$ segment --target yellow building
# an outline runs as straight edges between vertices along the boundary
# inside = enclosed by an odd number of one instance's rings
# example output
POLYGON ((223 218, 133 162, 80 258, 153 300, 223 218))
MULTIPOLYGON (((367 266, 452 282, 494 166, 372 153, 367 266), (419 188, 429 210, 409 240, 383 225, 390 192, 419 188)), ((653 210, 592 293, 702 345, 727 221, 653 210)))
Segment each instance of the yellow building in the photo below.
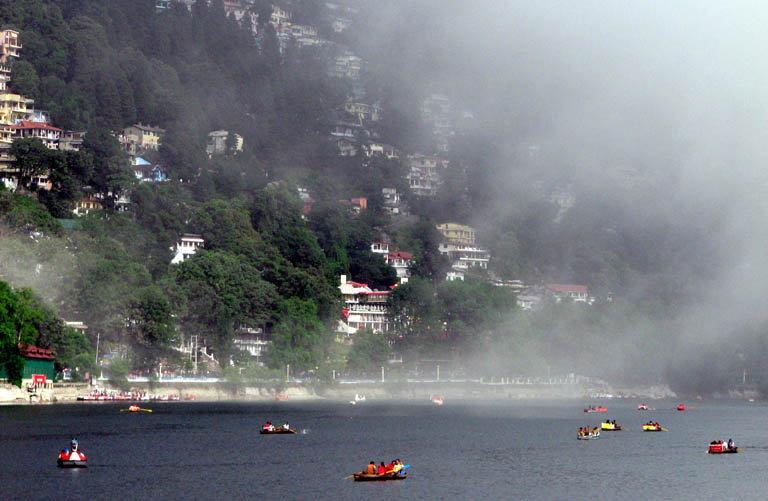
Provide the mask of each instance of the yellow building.
POLYGON ((459 245, 475 245, 476 239, 476 230, 468 226, 455 223, 443 223, 436 226, 438 230, 442 233, 446 242, 459 245))
POLYGON ((34 109, 34 100, 26 98, 18 94, 4 93, 0 95, 0 124, 5 124, 9 125, 13 124, 17 121, 26 120, 31 120, 34 109))
POLYGON ((161 137, 165 130, 158 127, 154 127, 140 123, 124 128, 123 133, 129 143, 143 149, 158 150, 160 145, 161 137))

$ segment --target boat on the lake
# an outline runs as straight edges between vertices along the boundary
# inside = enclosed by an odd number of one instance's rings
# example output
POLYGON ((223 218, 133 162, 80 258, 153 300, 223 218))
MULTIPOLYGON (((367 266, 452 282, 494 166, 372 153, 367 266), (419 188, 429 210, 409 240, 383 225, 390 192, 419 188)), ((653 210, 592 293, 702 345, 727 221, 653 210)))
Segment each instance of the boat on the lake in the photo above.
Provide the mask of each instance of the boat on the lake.
POLYGON ((285 395, 281 395, 280 393, 276 393, 275 397, 277 401, 285 401, 289 400, 289 397, 285 395))
POLYGON ((399 480, 403 480, 407 478, 407 474, 401 474, 394 472, 390 473, 386 473, 379 475, 366 474, 362 473, 358 473, 354 474, 354 481, 378 481, 399 480))
POLYGON ((438 405, 440 406, 444 404, 444 400, 442 396, 430 396, 430 400, 433 404, 438 405))
POLYGON ((577 438, 579 440, 590 440, 597 439, 601 436, 599 430, 598 432, 594 434, 584 435, 578 435, 577 438))
POLYGON ((646 424, 644 425, 643 426, 643 432, 658 432, 667 431, 661 427, 657 425, 646 424))
POLYGON ((614 423, 604 422, 605 423, 601 423, 601 429, 607 431, 618 431, 623 430, 621 426, 614 423))
POLYGON ((649 405, 643 404, 639 404, 637 410, 645 411, 650 410, 648 406, 649 405))
POLYGON ((710 443, 707 453, 712 454, 729 454, 736 453, 740 452, 738 447, 735 446, 729 447, 727 443, 722 441, 714 443, 710 443))
POLYGON ((291 428, 287 429, 280 427, 273 430, 262 429, 260 430, 260 434, 297 434, 296 430, 291 428))
POLYGON ((365 395, 361 395, 355 394, 355 396, 353 400, 350 400, 350 404, 353 405, 355 405, 362 402, 365 402, 366 398, 365 395))
POLYGON ((584 412, 588 413, 597 412, 607 412, 607 408, 606 407, 590 405, 588 407, 584 409, 584 412))
POLYGON ((85 454, 78 450, 78 445, 77 441, 73 439, 71 445, 71 449, 62 449, 57 459, 57 466, 61 468, 83 468, 87 466, 87 460, 85 454))
POLYGON ((678 411, 684 411, 686 410, 686 406, 683 404, 679 404, 676 409, 678 411))

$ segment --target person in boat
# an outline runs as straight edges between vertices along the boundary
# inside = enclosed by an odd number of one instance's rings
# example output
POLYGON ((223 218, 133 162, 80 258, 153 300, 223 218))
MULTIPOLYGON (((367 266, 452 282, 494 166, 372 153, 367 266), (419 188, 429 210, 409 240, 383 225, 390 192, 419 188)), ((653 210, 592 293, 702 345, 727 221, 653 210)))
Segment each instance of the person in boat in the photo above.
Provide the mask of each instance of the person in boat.
POLYGON ((728 442, 727 443, 727 447, 730 451, 731 450, 735 448, 735 444, 732 439, 733 438, 729 438, 728 442))
POLYGON ((76 439, 72 439, 71 444, 71 451, 73 452, 77 452, 78 448, 78 443, 76 439))
POLYGON ((592 432, 592 435, 597 435, 599 432, 599 428, 597 427, 595 427, 592 432))
POLYGON ((267 421, 265 425, 263 426, 263 430, 268 431, 274 431, 275 429, 274 425, 272 425, 272 423, 268 421, 267 421))
POLYGON ((283 429, 287 431, 290 430, 290 426, 288 422, 285 422, 282 426, 283 429))
POLYGON ((363 473, 367 475, 376 475, 377 473, 376 465, 375 465, 374 461, 370 461, 370 462, 366 468, 363 473))
POLYGON ((583 427, 580 427, 578 431, 578 436, 583 436, 584 434, 584 432, 583 427))
POLYGON ((387 470, 385 465, 383 461, 382 461, 378 467, 377 472, 378 475, 382 475, 386 473, 387 470))

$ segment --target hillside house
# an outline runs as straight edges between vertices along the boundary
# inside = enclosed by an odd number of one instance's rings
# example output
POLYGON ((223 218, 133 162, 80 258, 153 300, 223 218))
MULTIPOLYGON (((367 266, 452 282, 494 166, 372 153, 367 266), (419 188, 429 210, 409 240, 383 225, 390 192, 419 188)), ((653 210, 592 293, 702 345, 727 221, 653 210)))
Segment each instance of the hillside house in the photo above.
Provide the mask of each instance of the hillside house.
POLYGON ((448 167, 448 161, 438 156, 427 156, 420 154, 408 155, 407 161, 408 163, 408 172, 407 177, 412 193, 419 196, 435 196, 441 183, 441 173, 448 167))
POLYGON ((170 249, 174 251, 174 255, 171 261, 171 264, 178 264, 192 257, 196 252, 198 248, 204 248, 204 240, 201 235, 188 233, 183 235, 177 243, 175 247, 170 249))
POLYGON ((59 142, 63 131, 46 123, 22 120, 18 123, 10 127, 14 134, 15 138, 34 138, 40 140, 48 149, 59 149, 59 142))
POLYGON ((378 105, 374 104, 373 105, 351 101, 347 101, 344 108, 346 112, 355 116, 361 121, 371 121, 375 122, 380 119, 381 109, 378 105))
POLYGON ((151 150, 158 151, 161 144, 162 135, 166 132, 161 128, 139 123, 130 126, 123 129, 123 134, 128 146, 129 153, 135 154, 140 150, 151 150))
POLYGON ((82 146, 86 131, 79 131, 63 130, 59 140, 59 149, 63 151, 79 151, 82 146))
POLYGON ((347 336, 351 338, 359 329, 369 328, 376 332, 390 332, 393 328, 389 318, 388 291, 374 291, 365 284, 348 281, 346 275, 341 275, 339 288, 344 301, 343 320, 347 336))
POLYGON ((254 328, 242 326, 234 333, 233 342, 234 347, 249 354, 252 360, 259 365, 263 365, 263 359, 270 343, 266 338, 265 334, 261 328, 254 328))
POLYGON ((80 199, 75 202, 75 208, 73 211, 74 215, 80 216, 85 215, 93 211, 98 211, 103 210, 103 206, 102 201, 94 197, 89 196, 80 199))
POLYGON ((407 280, 410 276, 410 272, 409 270, 413 262, 413 256, 411 253, 395 250, 387 253, 387 264, 388 264, 395 269, 397 276, 401 283, 407 280))
POLYGON ((230 132, 225 130, 218 130, 209 132, 206 147, 206 151, 209 156, 228 153, 228 140, 232 143, 229 145, 230 153, 236 154, 243 151, 243 146, 244 142, 242 136, 236 133, 232 133, 233 139, 230 141, 230 132))
MULTIPOLYGON (((443 223, 436 226, 438 230, 444 236, 438 247, 439 252, 448 256, 452 263, 451 279, 459 279, 459 272, 474 269, 487 269, 491 256, 489 251, 476 245, 476 232, 474 228, 468 226, 455 223, 443 223)), ((460 279, 464 279, 462 273, 460 279)))
POLYGON ((548 283, 550 284, 545 284, 545 288, 552 293, 558 302, 563 299, 567 298, 575 302, 591 303, 587 286, 581 285, 548 283))

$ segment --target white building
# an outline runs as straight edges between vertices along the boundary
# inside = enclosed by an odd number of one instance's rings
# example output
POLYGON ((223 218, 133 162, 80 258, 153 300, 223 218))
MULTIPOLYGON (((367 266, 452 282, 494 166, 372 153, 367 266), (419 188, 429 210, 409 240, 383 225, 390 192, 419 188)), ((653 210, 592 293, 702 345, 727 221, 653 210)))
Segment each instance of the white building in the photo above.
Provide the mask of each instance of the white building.
POLYGON ((233 341, 233 345, 240 350, 248 353, 259 365, 263 364, 262 360, 270 343, 265 337, 261 328, 240 327, 235 334, 233 341))
POLYGON ((204 248, 204 240, 201 235, 193 234, 184 234, 176 245, 177 247, 170 249, 176 251, 170 264, 178 264, 193 256, 198 248, 204 248))
POLYGON ((376 332, 388 332, 392 330, 392 326, 389 317, 388 297, 389 291, 376 291, 371 289, 365 284, 348 281, 346 275, 342 275, 339 288, 344 299, 343 319, 347 336, 352 336, 360 329, 369 328, 376 332))

